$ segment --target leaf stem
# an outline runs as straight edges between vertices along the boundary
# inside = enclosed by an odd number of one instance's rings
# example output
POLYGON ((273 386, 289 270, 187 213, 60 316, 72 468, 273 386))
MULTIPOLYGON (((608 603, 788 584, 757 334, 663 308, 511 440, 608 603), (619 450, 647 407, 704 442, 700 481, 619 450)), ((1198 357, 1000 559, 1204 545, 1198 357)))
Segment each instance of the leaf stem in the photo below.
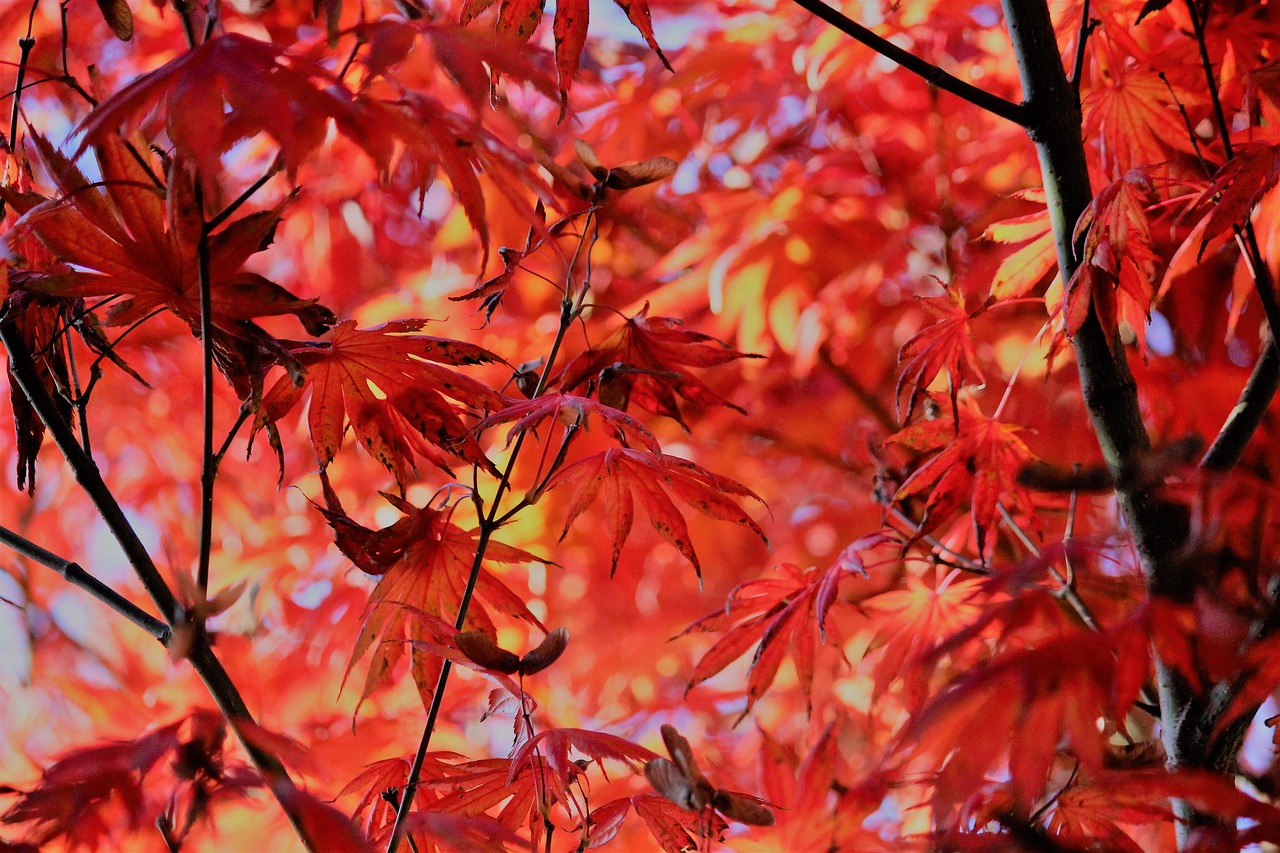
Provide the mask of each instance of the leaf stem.
POLYGON ((77 563, 70 561, 51 552, 15 532, 0 525, 0 541, 21 555, 56 572, 71 584, 84 590, 167 646, 171 635, 171 630, 168 624, 148 613, 88 572, 77 563))
POLYGON ((948 73, 939 67, 920 58, 878 35, 820 0, 793 0, 796 4, 837 29, 941 90, 949 92, 986 111, 1026 128, 1028 119, 1025 105, 1017 104, 978 88, 948 73))

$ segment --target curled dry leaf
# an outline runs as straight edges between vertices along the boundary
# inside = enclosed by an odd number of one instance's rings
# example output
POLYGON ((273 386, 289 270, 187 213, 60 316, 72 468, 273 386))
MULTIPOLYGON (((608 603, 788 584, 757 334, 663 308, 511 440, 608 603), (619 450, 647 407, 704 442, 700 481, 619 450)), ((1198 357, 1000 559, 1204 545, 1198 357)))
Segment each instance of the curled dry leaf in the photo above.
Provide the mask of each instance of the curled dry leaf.
POLYGON ((126 0, 97 0, 97 4, 104 20, 108 25, 116 37, 122 41, 130 41, 134 33, 134 20, 130 9, 126 0))

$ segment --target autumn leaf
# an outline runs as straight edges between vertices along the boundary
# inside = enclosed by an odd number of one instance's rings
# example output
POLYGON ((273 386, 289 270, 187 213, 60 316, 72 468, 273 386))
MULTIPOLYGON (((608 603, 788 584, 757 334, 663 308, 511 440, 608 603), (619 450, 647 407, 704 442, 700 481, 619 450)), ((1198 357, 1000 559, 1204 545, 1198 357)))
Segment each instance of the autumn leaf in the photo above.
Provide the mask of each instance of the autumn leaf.
MULTIPOLYGON (((1001 261, 992 279, 990 297, 997 302, 1019 298, 1031 292, 1057 265, 1056 245, 1048 208, 994 223, 982 233, 982 239, 1005 244, 1022 244, 1001 261)), ((1044 204, 1043 191, 1022 193, 1018 197, 1044 204)))
POLYGON ((603 495, 612 547, 610 573, 615 572, 623 546, 630 534, 634 515, 634 502, 638 500, 654 528, 692 564, 700 579, 701 568, 685 521, 672 499, 673 495, 707 516, 745 526, 768 544, 758 524, 728 495, 760 499, 740 483, 708 471, 694 463, 676 457, 626 448, 613 448, 577 461, 557 471, 549 480, 545 491, 566 485, 573 485, 562 540, 578 516, 603 495))
POLYGON ((967 501, 980 548, 989 540, 989 535, 998 522, 998 508, 1001 504, 1010 511, 1027 509, 1033 504, 1028 490, 1018 482, 1018 474, 1035 456, 1018 435, 1019 427, 984 416, 972 399, 965 397, 957 409, 958 429, 949 418, 934 418, 908 427, 889 438, 888 442, 916 452, 933 454, 903 482, 895 497, 898 501, 922 494, 926 496, 919 532, 924 533, 946 520, 967 501))
MULTIPOLYGON (((69 311, 83 306, 49 305, 21 290, 15 290, 1 304, 7 321, 11 323, 29 352, 45 354, 34 362, 39 381, 58 407, 59 413, 67 424, 72 421, 72 404, 56 391, 71 384, 64 340, 59 332, 67 323, 69 311)), ((36 462, 45 434, 45 426, 14 376, 12 359, 6 359, 6 368, 15 434, 16 480, 18 489, 34 496, 36 485, 36 462)), ((20 279, 22 274, 10 272, 5 268, 6 283, 20 279)))
MULTIPOLYGON (((378 830, 395 822, 396 803, 382 796, 384 792, 401 788, 408 776, 410 761, 402 758, 390 758, 377 761, 365 766, 338 794, 337 798, 360 794, 360 798, 352 814, 352 819, 361 821, 362 828, 366 835, 372 835, 378 830)), ((428 754, 426 761, 431 762, 439 754, 428 754)))
POLYGON ((1235 156, 1220 168, 1210 184, 1187 213, 1188 218, 1205 218, 1204 226, 1198 230, 1200 255, 1213 239, 1228 229, 1242 226, 1260 201, 1273 189, 1280 178, 1280 146, 1263 143, 1247 143, 1235 149, 1235 156))
POLYGON ((1132 650, 1126 644, 1142 641, 1135 631, 1111 635, 1082 629, 1050 640, 1037 647, 1010 652, 957 677, 918 714, 902 735, 901 745, 937 756, 940 764, 934 784, 933 807, 940 820, 945 820, 980 787, 988 773, 1007 760, 1011 788, 1018 803, 1025 807, 1040 799, 1048 780, 1049 769, 1061 748, 1089 772, 1102 769, 1106 755, 1105 738, 1098 729, 1098 718, 1121 722, 1142 685, 1119 670, 1116 660, 1132 650))
POLYGON ((354 96, 320 66, 287 53, 276 44, 260 41, 237 32, 215 37, 145 74, 97 106, 77 129, 86 144, 102 144, 109 136, 139 127, 152 139, 163 129, 182 157, 195 163, 202 177, 211 177, 220 171, 219 157, 238 141, 265 132, 278 143, 287 172, 293 176, 301 162, 324 141, 329 121, 334 121, 340 131, 358 143, 379 167, 386 167, 393 153, 393 139, 378 131, 354 96))
POLYGON ((1100 840, 1111 849, 1141 853, 1141 848, 1120 828, 1174 822, 1171 797, 1188 802, 1203 813, 1221 816, 1223 833, 1219 843, 1238 849, 1249 844, 1276 840, 1280 835, 1280 811, 1247 795, 1226 778, 1202 769, 1186 768, 1170 772, 1162 768, 1143 768, 1132 770, 1106 770, 1084 774, 1059 795, 1050 816, 1048 828, 1054 837, 1068 844, 1097 846, 1100 840))
POLYGON ((638 443, 654 454, 660 453, 660 446, 650 431, 638 420, 624 412, 586 397, 563 394, 545 394, 537 398, 513 403, 481 420, 473 429, 478 434, 501 424, 515 422, 508 433, 507 443, 508 447, 518 433, 531 431, 542 422, 549 421, 567 428, 587 429, 593 416, 604 422, 620 441, 638 443))
MULTIPOLYGON (((802 690, 807 696, 812 686, 818 642, 825 642, 825 633, 820 628, 834 600, 836 583, 849 572, 845 564, 838 563, 823 572, 813 567, 803 570, 791 564, 779 565, 776 576, 757 579, 739 585, 729 594, 724 607, 695 622, 677 636, 723 630, 722 635, 700 659, 689 680, 686 691, 718 674, 754 646, 756 650, 749 665, 745 707, 736 721, 741 722, 772 684, 785 655, 790 652, 802 690)), ((879 536, 864 541, 865 548, 879 543, 879 536)))
POLYGON ((1141 169, 1132 169, 1123 178, 1104 187, 1085 210, 1075 228, 1075 239, 1083 244, 1083 256, 1074 278, 1067 284, 1063 307, 1067 335, 1076 335, 1092 308, 1105 328, 1113 328, 1122 316, 1137 330, 1144 328, 1155 293, 1151 280, 1156 256, 1153 250, 1147 208, 1152 201, 1154 189, 1149 175, 1141 169))
MULTIPOLYGON (((206 226, 188 173, 174 160, 166 184, 159 185, 116 135, 106 135, 93 147, 103 176, 100 189, 87 180, 74 163, 37 134, 32 136, 43 163, 57 181, 62 196, 54 200, 0 186, 0 198, 23 215, 14 226, 14 232, 30 231, 57 256, 85 270, 50 277, 44 284, 32 282, 50 297, 113 300, 104 320, 110 325, 132 325, 161 307, 173 311, 197 333, 200 325, 200 295, 197 245, 206 226)), ((243 270, 246 260, 269 246, 284 210, 284 204, 235 219, 208 235, 210 291, 217 363, 243 397, 260 385, 266 367, 287 357, 279 343, 250 321, 257 317, 294 314, 310 334, 321 334, 335 321, 332 313, 312 299, 300 299, 261 275, 243 270)))
POLYGON ((622 410, 633 404, 646 411, 670 417, 688 429, 680 413, 677 397, 705 406, 724 405, 739 411, 745 411, 717 394, 689 371, 689 367, 712 367, 738 359, 760 357, 737 351, 711 336, 685 328, 679 319, 668 317, 648 317, 648 303, 639 312, 628 318, 622 327, 600 344, 580 354, 567 365, 559 378, 564 390, 573 391, 585 386, 595 386, 602 402, 622 410))
MULTIPOLYGON (((307 424, 320 469, 332 463, 349 426, 363 448, 392 474, 402 489, 416 473, 414 462, 418 457, 448 472, 453 457, 491 469, 492 467, 462 416, 503 406, 504 398, 484 385, 442 365, 473 365, 498 361, 498 357, 481 347, 461 341, 418 334, 427 321, 405 319, 362 331, 351 321, 342 321, 321 342, 294 347, 289 353, 305 371, 301 387, 288 376, 281 377, 267 393, 254 427, 272 429, 275 422, 300 401, 307 388, 312 392, 307 424)), ((273 447, 279 440, 272 434, 273 447)))
POLYGON ((5 825, 28 824, 29 836, 40 846, 62 836, 71 847, 98 847, 108 833, 115 814, 122 814, 127 828, 134 831, 157 821, 159 804, 144 795, 143 786, 148 777, 156 774, 166 758, 171 760, 166 769, 174 803, 184 802, 194 821, 205 815, 209 799, 244 794, 248 789, 261 785, 256 775, 241 772, 243 768, 224 761, 223 748, 228 727, 220 713, 201 709, 175 722, 162 726, 131 740, 99 744, 70 751, 47 767, 35 787, 19 794, 19 798, 0 818, 5 825))
POLYGON ((922 704, 929 676, 937 663, 933 656, 934 650, 981 617, 984 586, 981 578, 957 578, 955 573, 950 573, 932 585, 915 576, 908 576, 904 588, 887 591, 866 600, 861 606, 878 627, 867 654, 874 660, 871 671, 877 693, 886 692, 895 681, 901 680, 909 708, 922 704))
MULTIPOLYGON (((554 25, 555 54, 563 116, 568 93, 579 65, 581 53, 586 41, 589 18, 589 0, 565 0, 557 3, 554 25)), ((501 0, 495 28, 501 33, 509 34, 522 41, 528 40, 535 31, 542 17, 545 0, 501 0)), ((669 71, 673 69, 656 41, 647 0, 614 0, 669 71)), ((467 0, 462 5, 459 21, 464 27, 495 4, 495 0, 467 0)))
POLYGON ((1174 152, 1195 153, 1188 130, 1172 99, 1170 84, 1156 71, 1140 64, 1112 61, 1082 99, 1085 131, 1101 140, 1103 157, 1110 175, 1125 175, 1131 168, 1164 163, 1174 152))
POLYGON ((969 322, 985 311, 985 304, 971 311, 967 308, 964 294, 957 288, 948 287, 944 296, 921 299, 920 303, 940 318, 936 322, 922 329, 903 345, 898 358, 902 368, 895 390, 895 396, 904 421, 909 420, 918 402, 932 381, 942 370, 946 370, 953 401, 961 385, 972 383, 982 384, 985 380, 978 365, 969 322), (900 401, 906 388, 910 389, 904 413, 900 401))
MULTIPOLYGON (((323 514, 337 534, 337 546, 359 567, 369 566, 382 576, 370 596, 363 623, 343 678, 344 684, 355 665, 372 648, 373 654, 361 693, 361 702, 391 681, 394 668, 409 650, 411 672, 425 706, 429 705, 442 665, 442 658, 430 651, 434 646, 451 644, 456 633, 452 624, 458 613, 475 556, 478 531, 464 531, 451 523, 452 508, 416 507, 394 496, 385 496, 405 516, 390 527, 375 531, 358 524, 346 514, 335 493, 322 476, 325 487, 323 514)), ((518 596, 482 567, 475 589, 476 600, 468 611, 466 625, 492 636, 496 630, 490 614, 491 609, 546 630, 518 596)), ((488 560, 505 563, 540 561, 535 555, 491 541, 485 553, 488 560)))
POLYGON ((561 796, 571 799, 570 782, 581 770, 569 757, 572 751, 584 756, 607 773, 604 761, 608 760, 622 764, 634 772, 638 772, 643 763, 656 757, 652 751, 617 736, 602 732, 573 728, 552 728, 537 733, 522 744, 511 756, 508 780, 513 781, 521 773, 531 769, 535 755, 540 757, 544 767, 546 782, 561 796))
POLYGON ((374 847, 370 841, 349 818, 308 791, 289 786, 281 790, 281 802, 291 809, 307 838, 322 840, 326 850, 335 853, 372 853, 374 847))

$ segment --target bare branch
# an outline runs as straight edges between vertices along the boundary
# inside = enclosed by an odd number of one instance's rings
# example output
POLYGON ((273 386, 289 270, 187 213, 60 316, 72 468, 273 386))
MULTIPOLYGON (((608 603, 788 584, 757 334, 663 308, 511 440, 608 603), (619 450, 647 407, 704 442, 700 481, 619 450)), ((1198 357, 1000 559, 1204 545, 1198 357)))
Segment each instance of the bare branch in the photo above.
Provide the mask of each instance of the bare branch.
POLYGON ((84 590, 167 646, 171 635, 171 630, 168 624, 146 612, 85 570, 77 563, 65 559, 45 549, 15 532, 0 525, 0 543, 7 545, 21 555, 56 572, 71 584, 84 590))
POLYGON ((1016 104, 978 88, 948 73, 939 67, 922 59, 890 42, 820 0, 793 0, 796 4, 837 29, 940 89, 955 95, 984 110, 1021 126, 1028 126, 1025 105, 1016 104))

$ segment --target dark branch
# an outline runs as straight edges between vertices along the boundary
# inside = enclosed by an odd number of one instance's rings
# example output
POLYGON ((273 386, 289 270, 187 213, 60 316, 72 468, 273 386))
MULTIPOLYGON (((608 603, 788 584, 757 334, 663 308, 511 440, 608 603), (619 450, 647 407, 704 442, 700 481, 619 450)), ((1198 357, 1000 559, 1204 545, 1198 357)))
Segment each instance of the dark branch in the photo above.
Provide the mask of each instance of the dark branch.
POLYGON ((84 590, 167 646, 171 635, 169 625, 149 614, 89 573, 78 564, 52 553, 15 532, 0 525, 0 541, 28 559, 52 569, 70 583, 84 590))
POLYGON ((1024 107, 978 88, 948 73, 939 67, 920 58, 887 40, 819 0, 793 0, 796 4, 837 29, 940 89, 955 95, 980 108, 1021 126, 1028 125, 1024 107))
MULTIPOLYGON (((12 323, 0 322, 0 342, 8 352, 11 375, 42 421, 70 467, 77 482, 92 501, 161 614, 172 624, 185 613, 185 609, 172 592, 122 509, 103 479, 95 461, 83 449, 35 370, 35 363, 21 335, 12 323)), ((268 782, 281 807, 308 849, 318 849, 309 835, 304 818, 295 804, 295 785, 284 766, 277 757, 244 736, 240 724, 253 719, 238 689, 210 647, 206 636, 198 633, 188 654, 188 659, 242 743, 255 767, 268 782)))

